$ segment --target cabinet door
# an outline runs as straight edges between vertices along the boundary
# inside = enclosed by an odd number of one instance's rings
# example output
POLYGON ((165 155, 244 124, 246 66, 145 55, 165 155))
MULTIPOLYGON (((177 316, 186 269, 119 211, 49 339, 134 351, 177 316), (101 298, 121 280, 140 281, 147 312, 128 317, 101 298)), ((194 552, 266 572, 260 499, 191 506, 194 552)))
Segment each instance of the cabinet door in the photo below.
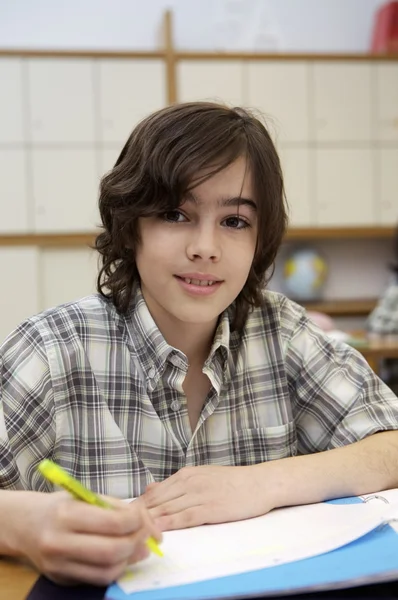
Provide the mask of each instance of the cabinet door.
POLYGON ((348 63, 326 63, 323 61, 313 64, 313 109, 315 138, 319 141, 367 141, 371 139, 371 66, 367 64, 348 63))
POLYGON ((378 181, 376 199, 376 210, 377 222, 382 225, 395 226, 398 224, 398 148, 382 148, 377 150, 378 166, 378 181))
POLYGON ((182 61, 177 65, 178 101, 183 102, 204 100, 225 103, 229 105, 240 106, 243 104, 243 64, 239 61, 230 61, 224 60, 216 61, 202 61, 182 61))
POLYGON ((381 64, 376 66, 376 96, 377 100, 376 105, 376 122, 375 126, 376 134, 378 140, 387 140, 398 141, 398 64, 381 64))
POLYGON ((16 58, 0 58, 0 80, 1 84, 0 103, 0 144, 5 143, 20 143, 25 140, 23 102, 24 97, 23 90, 23 75, 22 70, 23 60, 16 58))
POLYGON ((95 142, 94 116, 95 112, 93 78, 93 64, 91 60, 77 59, 52 59, 43 58, 29 60, 29 91, 31 119, 30 124, 30 136, 33 143, 80 143, 95 142))
POLYGON ((308 90, 308 66, 306 62, 256 61, 244 65, 247 72, 246 79, 244 104, 260 110, 264 115, 270 127, 270 133, 275 132, 274 138, 281 141, 306 142, 309 138, 309 113, 308 90))
POLYGON ((97 264, 98 255, 95 251, 88 248, 70 248, 68 249, 44 249, 41 254, 40 267, 42 287, 41 294, 41 310, 67 302, 75 300, 91 294, 95 291, 96 278, 98 269, 97 264))
POLYGON ((375 221, 373 201, 374 178, 373 171, 374 165, 372 151, 368 149, 319 149, 315 149, 315 178, 316 182, 315 191, 317 217, 317 224, 321 226, 350 226, 373 225, 375 221))
POLYGON ((0 323, 0 344, 9 333, 23 320, 39 312, 39 294, 38 249, 30 247, 0 247, 0 271, 2 275, 2 281, 6 282, 7 292, 2 294, 1 302, 0 323))
POLYGON ((39 232, 92 231, 98 222, 97 202, 99 181, 95 150, 68 149, 58 150, 34 149, 32 153, 33 173, 33 184, 35 231, 39 232))
POLYGON ((0 206, 0 233, 20 233, 28 231, 28 211, 26 170, 27 166, 26 155, 26 150, 14 148, 0 149, 0 179, 1 183, 0 206))
POLYGON ((100 148, 99 158, 100 178, 102 176, 113 168, 121 152, 123 145, 107 145, 100 148))
POLYGON ((100 117, 100 123, 101 141, 106 142, 117 142, 124 143, 127 139, 137 122, 151 113, 167 105, 166 92, 166 78, 164 61, 158 60, 135 60, 103 60, 99 61, 100 117))
POLYGON ((290 216, 289 223, 290 227, 299 227, 315 225, 315 218, 312 199, 312 192, 310 183, 311 165, 311 150, 304 148, 290 148, 282 147, 279 152, 284 176, 285 190, 288 203, 290 216))

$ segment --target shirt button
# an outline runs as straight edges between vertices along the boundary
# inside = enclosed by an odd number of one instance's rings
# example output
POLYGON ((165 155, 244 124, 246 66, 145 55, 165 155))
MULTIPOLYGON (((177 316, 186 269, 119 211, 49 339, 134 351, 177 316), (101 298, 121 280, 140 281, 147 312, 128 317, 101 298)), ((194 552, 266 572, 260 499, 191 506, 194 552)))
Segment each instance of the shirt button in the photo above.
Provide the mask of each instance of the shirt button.
POLYGON ((177 412, 181 407, 181 402, 177 400, 173 400, 171 403, 170 408, 175 412, 177 412))
POLYGON ((184 362, 177 356, 172 356, 171 359, 171 363, 175 366, 179 368, 184 368, 185 366, 184 362))
POLYGON ((154 377, 156 372, 154 368, 152 366, 148 371, 148 376, 149 378, 153 378, 154 377))

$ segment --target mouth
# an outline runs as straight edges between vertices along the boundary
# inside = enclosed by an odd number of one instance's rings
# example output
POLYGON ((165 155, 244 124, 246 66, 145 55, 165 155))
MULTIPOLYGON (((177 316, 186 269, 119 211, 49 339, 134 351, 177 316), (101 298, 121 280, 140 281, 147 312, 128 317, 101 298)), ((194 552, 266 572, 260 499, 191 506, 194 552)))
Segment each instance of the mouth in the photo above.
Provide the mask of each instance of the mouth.
POLYGON ((183 281, 188 284, 194 285, 202 287, 209 287, 221 282, 221 280, 211 279, 200 279, 185 277, 175 276, 179 279, 183 281))
POLYGON ((223 281, 216 278, 210 275, 205 275, 198 277, 194 277, 174 275, 176 279, 185 292, 192 296, 200 297, 209 296, 215 293, 219 289, 223 282, 223 281))

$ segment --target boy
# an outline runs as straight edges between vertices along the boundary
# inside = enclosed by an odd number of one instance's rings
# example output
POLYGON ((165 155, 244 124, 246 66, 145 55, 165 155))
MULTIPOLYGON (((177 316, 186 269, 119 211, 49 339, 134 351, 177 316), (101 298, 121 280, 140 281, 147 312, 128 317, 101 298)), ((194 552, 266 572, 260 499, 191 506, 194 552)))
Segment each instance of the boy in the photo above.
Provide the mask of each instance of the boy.
POLYGON ((398 399, 372 372, 361 356, 348 346, 330 341, 307 318, 304 310, 281 295, 264 291, 266 279, 284 235, 287 221, 280 161, 266 128, 248 112, 206 102, 171 106, 150 116, 134 129, 113 170, 102 179, 99 204, 103 228, 95 243, 103 261, 98 280, 99 294, 48 311, 24 322, 4 343, 1 353, 2 409, 0 435, 0 552, 26 557, 51 577, 105 583, 120 575, 128 561, 143 556, 142 539, 151 532, 160 536, 148 518, 147 510, 161 530, 247 518, 265 513, 276 507, 380 490, 398 486, 398 399), (36 470, 38 462, 48 456, 97 492, 120 498, 141 496, 138 506, 118 506, 120 511, 102 511, 55 494, 36 470))

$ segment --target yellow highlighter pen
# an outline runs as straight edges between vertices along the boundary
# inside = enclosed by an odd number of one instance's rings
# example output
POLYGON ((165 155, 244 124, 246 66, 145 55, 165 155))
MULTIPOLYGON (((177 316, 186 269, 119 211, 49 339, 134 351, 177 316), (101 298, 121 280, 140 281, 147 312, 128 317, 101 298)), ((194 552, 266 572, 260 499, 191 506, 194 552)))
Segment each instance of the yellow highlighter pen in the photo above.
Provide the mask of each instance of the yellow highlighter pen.
MULTIPOLYGON (((112 505, 84 486, 77 480, 70 475, 58 465, 49 459, 44 459, 38 466, 39 471, 47 480, 56 485, 61 487, 67 491, 77 499, 103 508, 110 509, 114 508, 112 505)), ((150 537, 146 540, 146 544, 150 551, 160 556, 164 555, 155 539, 150 537)))

